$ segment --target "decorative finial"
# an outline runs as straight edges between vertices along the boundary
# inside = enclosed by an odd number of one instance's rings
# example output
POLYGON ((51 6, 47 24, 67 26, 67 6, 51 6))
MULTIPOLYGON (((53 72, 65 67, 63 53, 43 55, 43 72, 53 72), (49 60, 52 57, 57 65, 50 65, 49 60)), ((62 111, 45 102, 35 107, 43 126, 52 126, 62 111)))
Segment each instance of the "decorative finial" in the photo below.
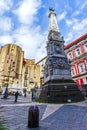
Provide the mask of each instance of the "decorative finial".
POLYGON ((49 10, 54 12, 55 10, 56 9, 50 8, 49 9, 49 10))

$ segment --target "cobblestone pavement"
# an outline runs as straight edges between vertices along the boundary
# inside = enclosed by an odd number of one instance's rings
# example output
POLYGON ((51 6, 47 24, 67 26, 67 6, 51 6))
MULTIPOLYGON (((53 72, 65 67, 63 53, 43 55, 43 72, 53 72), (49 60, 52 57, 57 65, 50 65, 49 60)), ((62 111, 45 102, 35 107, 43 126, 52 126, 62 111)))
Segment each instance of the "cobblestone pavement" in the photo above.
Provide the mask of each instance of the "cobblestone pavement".
POLYGON ((0 116, 5 119, 6 126, 11 130, 87 130, 87 102, 86 100, 82 102, 77 103, 59 104, 45 104, 33 102, 32 103, 30 97, 25 97, 19 96, 18 101, 17 103, 14 103, 14 96, 9 96, 8 99, 2 99, 2 97, 0 94, 0 116), (39 111, 39 127, 37 128, 28 128, 28 115, 29 107, 32 105, 38 105, 39 111))

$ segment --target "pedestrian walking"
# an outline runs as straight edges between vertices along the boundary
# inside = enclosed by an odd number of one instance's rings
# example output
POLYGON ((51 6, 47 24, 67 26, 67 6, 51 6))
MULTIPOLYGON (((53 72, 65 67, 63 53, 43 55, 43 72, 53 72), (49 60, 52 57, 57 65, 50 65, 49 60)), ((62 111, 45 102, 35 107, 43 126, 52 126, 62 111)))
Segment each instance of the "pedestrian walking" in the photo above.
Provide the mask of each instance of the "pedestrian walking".
POLYGON ((15 94, 15 102, 17 102, 18 96, 19 95, 18 90, 15 94))
POLYGON ((26 93, 25 91, 24 97, 26 97, 26 93))
POLYGON ((24 97, 26 97, 26 91, 28 90, 24 89, 24 97))

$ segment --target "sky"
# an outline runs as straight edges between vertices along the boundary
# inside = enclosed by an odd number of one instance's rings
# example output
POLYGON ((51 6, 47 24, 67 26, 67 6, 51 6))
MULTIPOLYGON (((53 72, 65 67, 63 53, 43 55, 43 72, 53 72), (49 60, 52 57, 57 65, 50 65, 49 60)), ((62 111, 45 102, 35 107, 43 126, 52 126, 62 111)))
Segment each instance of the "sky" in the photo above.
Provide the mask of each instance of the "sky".
POLYGON ((49 13, 49 8, 54 8, 55 10, 57 22, 60 30, 61 36, 63 36, 65 41, 65 45, 69 44, 71 42, 87 32, 87 0, 0 0, 0 47, 5 45, 6 44, 11 43, 16 44, 21 47, 24 52, 24 58, 29 59, 35 59, 36 63, 47 55, 46 49, 46 45, 48 33, 49 21, 48 15, 49 13))

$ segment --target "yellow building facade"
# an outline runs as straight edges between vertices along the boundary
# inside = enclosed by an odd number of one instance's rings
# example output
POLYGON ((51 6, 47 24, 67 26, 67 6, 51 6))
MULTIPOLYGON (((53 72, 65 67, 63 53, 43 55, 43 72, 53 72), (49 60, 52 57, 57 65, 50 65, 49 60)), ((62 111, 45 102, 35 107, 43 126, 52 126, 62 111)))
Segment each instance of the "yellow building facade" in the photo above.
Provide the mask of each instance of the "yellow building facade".
POLYGON ((23 61, 24 55, 24 51, 22 51, 22 49, 18 46, 14 44, 8 44, 4 45, 2 48, 1 46, 0 53, 0 86, 3 87, 5 83, 8 83, 10 87, 11 87, 13 83, 14 83, 21 86, 22 82, 21 80, 22 76, 23 61))
POLYGON ((24 50, 23 52, 22 48, 15 44, 10 43, 8 44, 7 44, 0 48, 0 90, 2 90, 4 86, 5 83, 8 83, 9 87, 11 88, 15 86, 15 87, 22 88, 30 89, 36 87, 40 87, 40 65, 35 63, 35 59, 25 59, 24 56, 24 50))

